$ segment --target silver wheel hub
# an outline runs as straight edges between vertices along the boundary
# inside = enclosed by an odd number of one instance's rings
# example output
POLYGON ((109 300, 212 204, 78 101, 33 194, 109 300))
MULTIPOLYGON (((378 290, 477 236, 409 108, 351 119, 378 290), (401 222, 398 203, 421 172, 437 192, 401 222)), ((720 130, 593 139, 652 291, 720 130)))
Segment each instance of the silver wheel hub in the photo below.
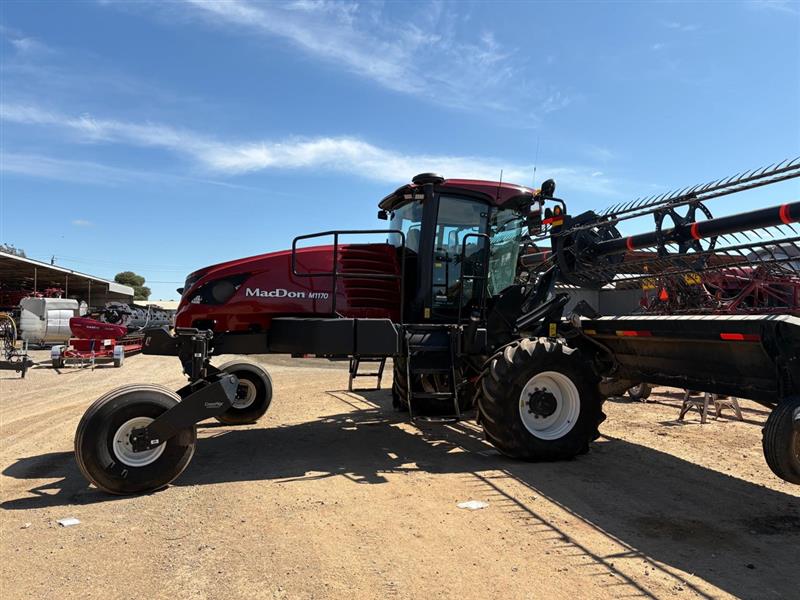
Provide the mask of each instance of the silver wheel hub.
POLYGON ((151 449, 139 452, 135 452, 131 443, 130 438, 134 430, 146 427, 155 420, 151 418, 142 416, 131 419, 122 424, 117 430, 113 439, 113 450, 116 457, 121 463, 129 467, 143 467, 153 463, 159 458, 164 451, 167 444, 163 443, 151 449))
POLYGON ((240 410, 245 409, 252 405, 255 402, 257 394, 257 389, 254 383, 246 379, 239 379, 236 395, 232 403, 232 407, 240 410))
POLYGON ((522 389, 519 399, 519 412, 522 423, 533 436, 545 440, 554 440, 559 439, 571 431, 580 416, 580 396, 576 386, 570 378, 564 374, 556 371, 544 371, 533 376, 522 389))

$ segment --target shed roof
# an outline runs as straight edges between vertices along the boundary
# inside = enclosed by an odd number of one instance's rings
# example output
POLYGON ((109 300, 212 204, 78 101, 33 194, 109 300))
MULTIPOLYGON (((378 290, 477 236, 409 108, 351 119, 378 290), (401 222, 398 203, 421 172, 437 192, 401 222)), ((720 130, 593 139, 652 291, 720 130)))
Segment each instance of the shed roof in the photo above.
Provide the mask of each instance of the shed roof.
POLYGON ((48 288, 62 288, 66 297, 84 300, 91 305, 99 305, 109 301, 120 301, 129 302, 133 300, 134 291, 132 287, 102 278, 63 267, 0 251, 0 283, 4 290, 20 290, 41 291, 48 288))

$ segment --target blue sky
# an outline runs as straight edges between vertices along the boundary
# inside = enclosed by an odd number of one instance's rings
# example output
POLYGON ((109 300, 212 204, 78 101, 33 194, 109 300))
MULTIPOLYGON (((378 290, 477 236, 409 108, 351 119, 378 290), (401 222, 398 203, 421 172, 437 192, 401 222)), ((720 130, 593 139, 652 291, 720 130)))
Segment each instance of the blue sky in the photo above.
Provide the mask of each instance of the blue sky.
MULTIPOLYGON (((800 155, 800 4, 792 2, 617 3, 325 2, 14 2, 0 4, 0 170, 0 240, 25 249, 29 256, 105 277, 129 268, 145 275, 156 299, 169 299, 188 272, 214 262, 288 247, 294 235, 333 228, 376 227, 376 201, 419 171, 438 171, 449 177, 482 177, 531 184, 535 161, 538 181, 552 176, 575 212, 707 180, 800 155)), ((794 185, 751 196, 748 202, 770 204, 797 199, 799 188, 794 185)))

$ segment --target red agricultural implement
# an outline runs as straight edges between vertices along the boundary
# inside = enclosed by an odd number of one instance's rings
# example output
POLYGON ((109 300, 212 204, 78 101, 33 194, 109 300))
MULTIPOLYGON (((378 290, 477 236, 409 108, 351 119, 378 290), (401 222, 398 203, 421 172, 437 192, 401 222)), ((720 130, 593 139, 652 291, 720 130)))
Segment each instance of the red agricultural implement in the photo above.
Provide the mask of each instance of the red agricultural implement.
POLYGON ((62 368, 67 365, 92 366, 101 363, 111 363, 116 367, 122 367, 125 357, 141 352, 145 335, 140 331, 147 326, 154 327, 166 326, 172 320, 167 312, 155 306, 142 307, 112 302, 89 317, 74 317, 70 319, 69 324, 72 336, 67 345, 54 346, 51 350, 51 361, 53 368, 62 368))
POLYGON ((505 455, 531 461, 568 459, 586 453, 599 434, 604 398, 645 382, 750 398, 772 409, 764 431, 764 453, 771 470, 787 481, 800 483, 800 317, 757 311, 747 315, 670 315, 602 316, 584 302, 564 314, 570 295, 557 291, 556 282, 591 288, 635 284, 654 277, 687 277, 697 273, 724 279, 732 265, 797 275, 796 263, 779 255, 773 248, 797 249, 800 201, 714 218, 706 206, 708 200, 800 177, 800 159, 726 179, 620 205, 601 213, 570 214, 565 201, 555 197, 555 183, 548 179, 539 190, 511 184, 420 175, 381 200, 379 218, 390 221, 386 230, 330 231, 295 238, 291 249, 205 267, 187 276, 173 334, 165 329, 147 330, 143 353, 179 358, 189 382, 176 392, 149 383, 112 390, 89 407, 75 434, 76 459, 83 474, 99 488, 115 494, 141 493, 165 486, 183 471, 195 451, 197 422, 212 417, 229 424, 254 422, 269 409, 273 384, 262 366, 240 362, 214 366, 210 360, 216 355, 277 353, 355 359, 393 357, 393 402, 415 420, 426 414, 459 419, 473 408, 489 442, 505 455), (625 237, 618 227, 633 219, 654 219, 649 231, 625 237), (385 236, 386 243, 340 243, 360 234, 385 236), (522 245, 541 249, 519 259, 522 245), (328 245, 306 246, 312 240, 329 240, 328 245))
POLYGON ((60 369, 68 365, 85 366, 93 367, 97 364, 111 363, 115 367, 122 367, 125 357, 142 351, 144 336, 140 333, 129 334, 126 326, 111 324, 84 317, 72 317, 69 322, 70 329, 73 335, 67 345, 59 345, 51 347, 51 363, 53 368, 60 369))
MULTIPOLYGON (((695 273, 677 277, 664 277, 644 282, 642 304, 645 312, 653 314, 785 314, 800 315, 800 277, 793 270, 771 269, 746 265, 731 267, 720 272, 701 275, 695 273)), ((800 255, 795 259, 800 266, 800 255)))

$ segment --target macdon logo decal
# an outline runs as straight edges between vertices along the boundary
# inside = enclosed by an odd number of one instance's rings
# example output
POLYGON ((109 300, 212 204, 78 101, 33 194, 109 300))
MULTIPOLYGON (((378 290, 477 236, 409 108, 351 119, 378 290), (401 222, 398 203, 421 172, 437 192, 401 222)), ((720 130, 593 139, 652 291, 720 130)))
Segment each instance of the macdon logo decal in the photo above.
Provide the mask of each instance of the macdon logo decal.
POLYGON ((316 292, 292 291, 282 288, 278 288, 271 290, 262 290, 259 288, 246 288, 245 293, 245 297, 277 298, 307 299, 328 299, 330 293, 326 292, 316 292))

